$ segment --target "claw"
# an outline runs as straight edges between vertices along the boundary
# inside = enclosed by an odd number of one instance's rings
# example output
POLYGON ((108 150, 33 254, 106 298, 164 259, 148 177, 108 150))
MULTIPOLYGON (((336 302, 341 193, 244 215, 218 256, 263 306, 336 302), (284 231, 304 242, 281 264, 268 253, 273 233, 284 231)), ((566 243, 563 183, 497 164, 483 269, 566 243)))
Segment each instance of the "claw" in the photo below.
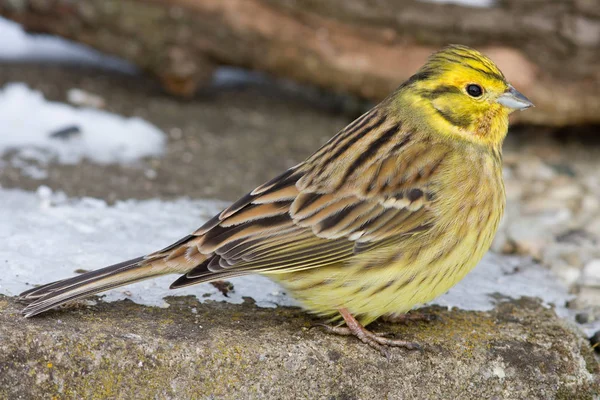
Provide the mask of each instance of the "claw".
POLYGON ((347 327, 331 326, 323 324, 318 324, 324 327, 328 332, 344 336, 348 336, 352 335, 356 337, 364 343, 380 351, 382 355, 389 359, 391 355, 389 351, 389 347, 402 347, 411 350, 422 350, 422 347, 418 343, 395 339, 391 339, 384 337, 391 335, 388 333, 373 333, 365 328, 345 309, 340 309, 340 313, 346 322, 347 327))

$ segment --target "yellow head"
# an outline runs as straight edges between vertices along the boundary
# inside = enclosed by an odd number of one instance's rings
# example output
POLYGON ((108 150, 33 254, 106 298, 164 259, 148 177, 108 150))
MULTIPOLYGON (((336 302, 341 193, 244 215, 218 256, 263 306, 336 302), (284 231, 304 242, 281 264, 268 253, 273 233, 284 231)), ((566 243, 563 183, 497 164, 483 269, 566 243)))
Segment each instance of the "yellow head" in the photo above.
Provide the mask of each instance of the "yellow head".
POLYGON ((500 147, 508 129, 508 116, 511 112, 531 107, 532 103, 509 84, 500 70, 490 59, 477 51, 464 46, 452 45, 432 55, 426 64, 400 88, 393 98, 399 109, 411 109, 416 117, 411 119, 422 128, 428 128, 443 134, 497 147, 500 147), (426 121, 428 126, 423 126, 419 121, 426 121))

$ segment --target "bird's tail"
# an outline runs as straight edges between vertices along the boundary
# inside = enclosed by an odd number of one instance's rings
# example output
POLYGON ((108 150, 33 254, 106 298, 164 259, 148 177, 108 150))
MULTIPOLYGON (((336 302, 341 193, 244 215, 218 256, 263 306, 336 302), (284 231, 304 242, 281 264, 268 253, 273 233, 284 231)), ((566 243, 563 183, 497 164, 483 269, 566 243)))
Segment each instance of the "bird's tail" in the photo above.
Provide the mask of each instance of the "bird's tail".
POLYGON ((70 301, 78 299, 110 289, 127 284, 160 275, 177 272, 166 266, 165 262, 161 259, 149 260, 144 257, 139 257, 71 278, 51 283, 31 289, 19 295, 19 300, 30 303, 22 311, 25 317, 31 317, 70 301))

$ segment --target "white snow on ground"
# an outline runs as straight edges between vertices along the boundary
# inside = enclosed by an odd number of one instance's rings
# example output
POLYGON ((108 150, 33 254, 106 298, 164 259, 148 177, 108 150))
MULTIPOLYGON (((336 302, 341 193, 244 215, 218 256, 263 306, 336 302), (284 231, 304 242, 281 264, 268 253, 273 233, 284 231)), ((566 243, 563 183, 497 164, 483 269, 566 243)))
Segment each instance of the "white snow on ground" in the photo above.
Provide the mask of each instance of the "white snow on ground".
MULTIPOLYGON (((71 199, 42 186, 36 194, 19 190, 0 189, 0 261, 0 294, 13 296, 35 285, 73 276, 76 269, 95 269, 160 249, 192 231, 220 210, 226 204, 213 201, 195 201, 183 199, 167 202, 158 200, 124 201, 110 207, 102 200, 88 198, 71 199)), ((500 298, 539 297, 546 304, 556 306, 559 315, 566 316, 565 302, 570 298, 565 288, 544 269, 523 259, 488 254, 476 269, 448 293, 433 302, 440 305, 472 310, 490 310, 500 298)), ((177 295, 196 295, 201 302, 207 299, 242 303, 244 297, 252 297, 259 306, 294 305, 294 301, 285 295, 280 287, 263 277, 251 276, 231 279, 235 289, 227 298, 210 284, 202 284, 172 291, 167 288, 177 277, 173 275, 146 281, 112 290, 103 299, 109 301, 128 298, 138 303, 155 306, 166 306, 163 297, 177 295)), ((591 326, 586 329, 589 335, 594 331, 591 326)))
POLYGON ((58 62, 66 64, 92 65, 97 67, 116 70, 127 73, 133 73, 137 70, 133 65, 121 59, 103 54, 89 47, 54 36, 42 34, 27 34, 20 25, 0 17, 0 61, 31 61, 58 62))
MULTIPOLYGON (((226 204, 213 201, 194 201, 182 199, 170 202, 155 200, 121 202, 109 207, 104 201, 90 198, 70 199, 59 193, 54 194, 46 187, 41 187, 36 194, 17 190, 0 190, 0 276, 0 294, 15 296, 33 285, 73 276, 76 269, 92 270, 161 249, 194 230, 220 210, 226 204)), ((167 305, 161 298, 171 295, 196 295, 201 301, 207 293, 212 300, 226 300, 238 303, 242 302, 242 296, 252 297, 262 306, 286 305, 291 304, 291 300, 279 293, 280 288, 265 278, 255 276, 234 280, 235 291, 228 300, 210 284, 198 285, 174 291, 167 288, 176 279, 174 275, 146 281, 108 292, 106 300, 130 299, 141 304, 163 306, 167 305)))
MULTIPOLYGON (((20 169, 26 175, 35 179, 43 179, 48 175, 44 167, 51 161, 66 164, 74 164, 86 159, 100 164, 117 163, 131 163, 143 157, 161 155, 167 138, 159 129, 139 118, 126 118, 92 108, 77 108, 61 103, 46 101, 41 93, 29 89, 25 84, 12 83, 0 89, 0 157, 9 152, 11 165, 20 169)), ((49 62, 59 62, 65 64, 79 64, 117 70, 128 73, 136 73, 136 67, 115 57, 107 56, 88 47, 49 35, 35 35, 26 33, 19 24, 0 18, 0 62, 22 61, 49 62)), ((75 104, 101 106, 103 101, 74 88, 69 93, 69 100, 75 104)), ((0 158, 0 168, 4 164, 0 158)))
POLYGON ((489 7, 494 6, 495 0, 420 0, 426 2, 438 3, 449 4, 453 4, 474 7, 489 7))
POLYGON ((121 116, 92 108, 78 108, 62 103, 46 101, 40 92, 29 89, 25 84, 12 83, 0 90, 0 124, 2 131, 0 135, 0 155, 9 152, 16 152, 11 161, 14 166, 22 168, 29 176, 44 178, 43 171, 35 170, 28 161, 35 161, 43 166, 50 161, 66 164, 76 164, 84 158, 100 164, 117 163, 129 163, 148 156, 159 156, 163 152, 166 141, 166 135, 153 125, 139 118, 125 118, 121 116), (60 130, 70 129, 72 133, 57 134, 60 130))

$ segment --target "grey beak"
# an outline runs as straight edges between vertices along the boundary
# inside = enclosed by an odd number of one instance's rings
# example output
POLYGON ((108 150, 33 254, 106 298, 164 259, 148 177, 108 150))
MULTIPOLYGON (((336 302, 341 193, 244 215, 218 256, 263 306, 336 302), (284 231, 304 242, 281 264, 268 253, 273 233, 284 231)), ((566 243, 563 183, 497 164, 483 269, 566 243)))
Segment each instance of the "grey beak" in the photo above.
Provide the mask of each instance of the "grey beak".
POLYGON ((535 106, 529 99, 519 92, 511 85, 509 85, 509 89, 500 96, 498 97, 497 102, 509 108, 516 110, 522 110, 535 106))

